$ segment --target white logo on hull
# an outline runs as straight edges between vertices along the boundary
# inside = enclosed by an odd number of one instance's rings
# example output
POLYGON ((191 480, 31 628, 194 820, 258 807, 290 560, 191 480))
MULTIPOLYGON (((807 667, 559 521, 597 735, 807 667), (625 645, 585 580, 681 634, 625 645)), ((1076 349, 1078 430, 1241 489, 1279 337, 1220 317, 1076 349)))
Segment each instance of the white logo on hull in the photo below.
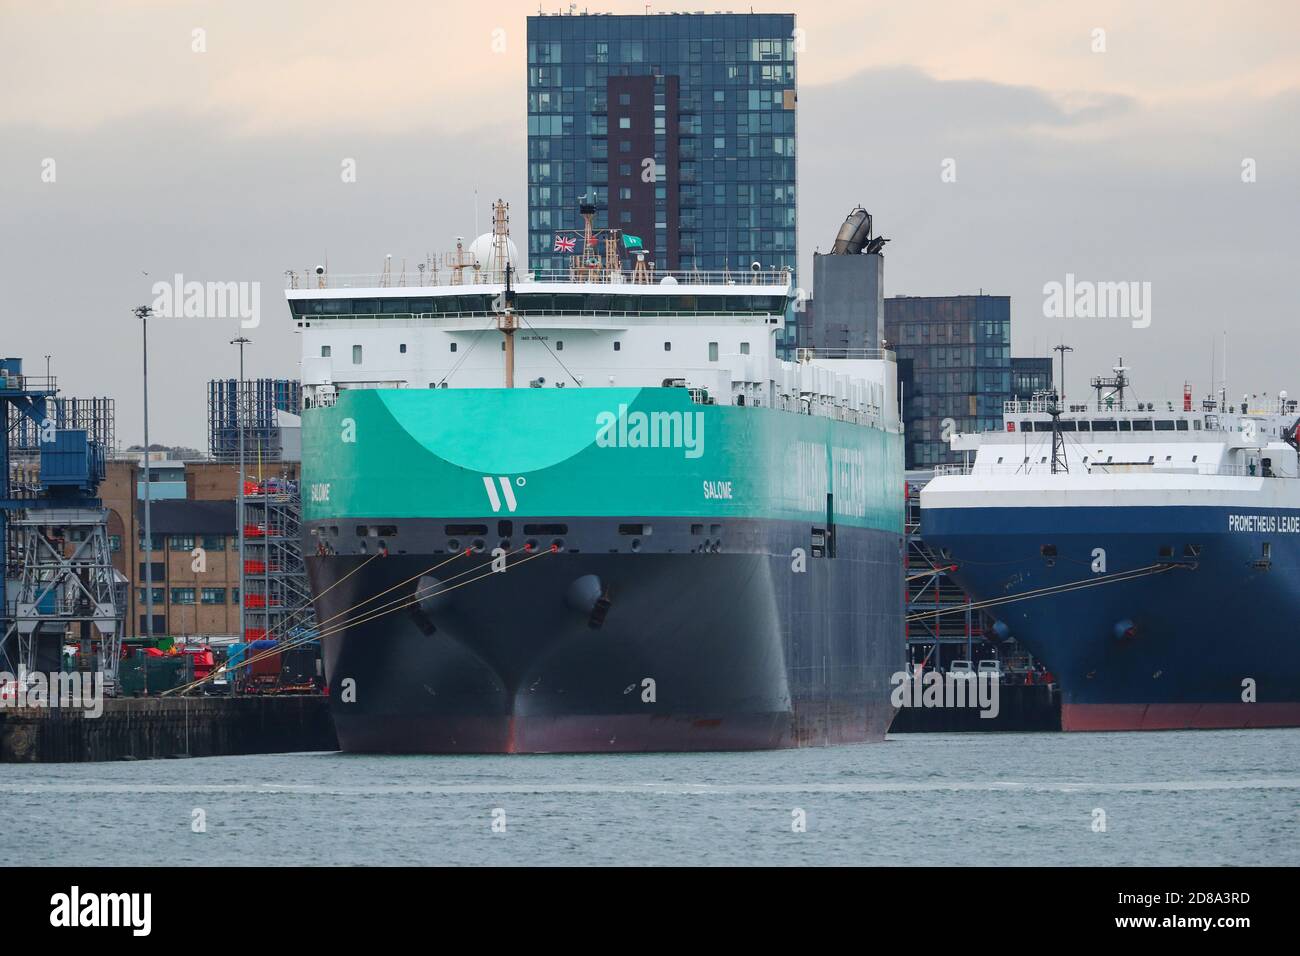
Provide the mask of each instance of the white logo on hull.
POLYGON ((517 501, 514 494, 512 483, 508 477, 502 476, 494 480, 491 476, 483 476, 482 480, 490 502, 493 513, 498 513, 501 509, 503 501, 508 512, 513 513, 517 507, 517 501), (498 481, 500 486, 500 495, 498 495, 496 484, 498 481))

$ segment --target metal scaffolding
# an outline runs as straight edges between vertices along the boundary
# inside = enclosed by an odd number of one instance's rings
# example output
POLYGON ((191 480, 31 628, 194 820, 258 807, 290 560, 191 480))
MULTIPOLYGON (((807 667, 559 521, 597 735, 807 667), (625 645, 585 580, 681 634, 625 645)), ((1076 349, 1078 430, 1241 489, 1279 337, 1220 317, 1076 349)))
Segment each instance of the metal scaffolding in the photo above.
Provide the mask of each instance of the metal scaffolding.
POLYGON ((906 637, 910 659, 915 662, 925 661, 927 667, 946 666, 948 660, 939 660, 944 645, 963 645, 962 658, 969 660, 972 656, 972 644, 981 640, 991 621, 982 613, 971 609, 969 595, 948 576, 953 564, 923 540, 920 525, 920 491, 925 481, 909 479, 907 483, 907 502, 905 524, 906 546, 907 618, 919 612, 964 608, 964 612, 958 611, 906 621, 906 637))
POLYGON ((42 445, 42 432, 51 427, 55 430, 79 429, 87 432, 88 440, 109 452, 115 450, 115 400, 110 398, 94 398, 84 399, 50 396, 45 399, 45 415, 41 423, 21 415, 11 422, 9 452, 16 458, 25 454, 39 456, 42 445))
POLYGON ((209 401, 208 428, 209 453, 212 460, 228 463, 237 462, 239 452, 239 433, 241 418, 243 423, 247 461, 279 462, 284 452, 277 412, 299 413, 301 406, 301 384, 298 380, 262 378, 243 381, 242 403, 240 399, 240 382, 232 378, 210 380, 208 388, 209 401))
POLYGON ((248 481, 245 502, 245 556, 240 592, 246 620, 244 640, 250 641, 268 638, 282 640, 305 636, 315 631, 316 623, 302 550, 301 501, 298 481, 282 478, 268 478, 259 483, 248 481))

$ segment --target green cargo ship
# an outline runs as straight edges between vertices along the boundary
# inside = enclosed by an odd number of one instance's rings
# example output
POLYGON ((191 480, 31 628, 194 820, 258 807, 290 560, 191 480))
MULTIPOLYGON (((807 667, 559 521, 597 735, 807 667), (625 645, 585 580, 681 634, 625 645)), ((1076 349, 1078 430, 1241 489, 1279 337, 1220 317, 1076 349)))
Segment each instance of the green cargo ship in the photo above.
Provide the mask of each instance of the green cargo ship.
MULTIPOLYGON (((303 492, 308 561, 335 720, 343 749, 364 752, 557 752, 759 749, 882 739, 892 716, 889 679, 902 666, 902 449, 892 356, 882 350, 844 359, 776 360, 774 345, 792 294, 788 273, 666 275, 619 263, 606 237, 606 256, 579 255, 565 275, 515 274, 500 206, 493 233, 478 242, 477 268, 445 285, 401 285, 389 277, 290 277, 289 306, 304 339, 303 492)), ((591 230, 580 248, 598 248, 603 237, 591 230)))

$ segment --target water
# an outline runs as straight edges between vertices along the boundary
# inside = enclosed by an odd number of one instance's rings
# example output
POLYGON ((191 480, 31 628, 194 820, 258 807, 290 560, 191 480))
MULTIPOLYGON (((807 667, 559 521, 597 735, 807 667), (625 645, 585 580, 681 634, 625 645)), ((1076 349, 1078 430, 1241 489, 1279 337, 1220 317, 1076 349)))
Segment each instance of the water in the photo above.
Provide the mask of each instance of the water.
POLYGON ((588 756, 381 757, 303 754, 71 765, 0 765, 0 818, 4 821, 7 862, 70 865, 103 864, 775 864, 1010 864, 1023 865, 1300 864, 1300 730, 1079 734, 897 735, 884 744, 746 754, 588 756), (794 808, 806 811, 807 833, 791 832, 794 808), (195 808, 206 812, 206 834, 190 829, 195 808), (504 811, 505 833, 491 832, 495 808, 504 811), (1095 809, 1104 811, 1106 832, 1094 832, 1095 809))

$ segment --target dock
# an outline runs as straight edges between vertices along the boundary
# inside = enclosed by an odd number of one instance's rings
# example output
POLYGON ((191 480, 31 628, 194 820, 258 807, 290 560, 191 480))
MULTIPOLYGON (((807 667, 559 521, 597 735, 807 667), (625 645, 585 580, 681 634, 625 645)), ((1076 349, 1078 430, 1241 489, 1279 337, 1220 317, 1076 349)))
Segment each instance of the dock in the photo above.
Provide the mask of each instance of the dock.
POLYGON ((899 709, 890 728, 891 733, 1012 732, 1049 732, 1062 730, 1059 686, 1040 684, 1027 685, 1003 683, 999 689, 998 713, 993 717, 982 717, 978 709, 971 707, 962 708, 944 707, 904 707, 899 709))
POLYGON ((77 762, 338 750, 338 745, 328 708, 328 698, 318 695, 270 695, 242 697, 166 697, 105 699, 101 716, 90 718, 80 709, 56 708, 0 708, 0 763, 77 762))

